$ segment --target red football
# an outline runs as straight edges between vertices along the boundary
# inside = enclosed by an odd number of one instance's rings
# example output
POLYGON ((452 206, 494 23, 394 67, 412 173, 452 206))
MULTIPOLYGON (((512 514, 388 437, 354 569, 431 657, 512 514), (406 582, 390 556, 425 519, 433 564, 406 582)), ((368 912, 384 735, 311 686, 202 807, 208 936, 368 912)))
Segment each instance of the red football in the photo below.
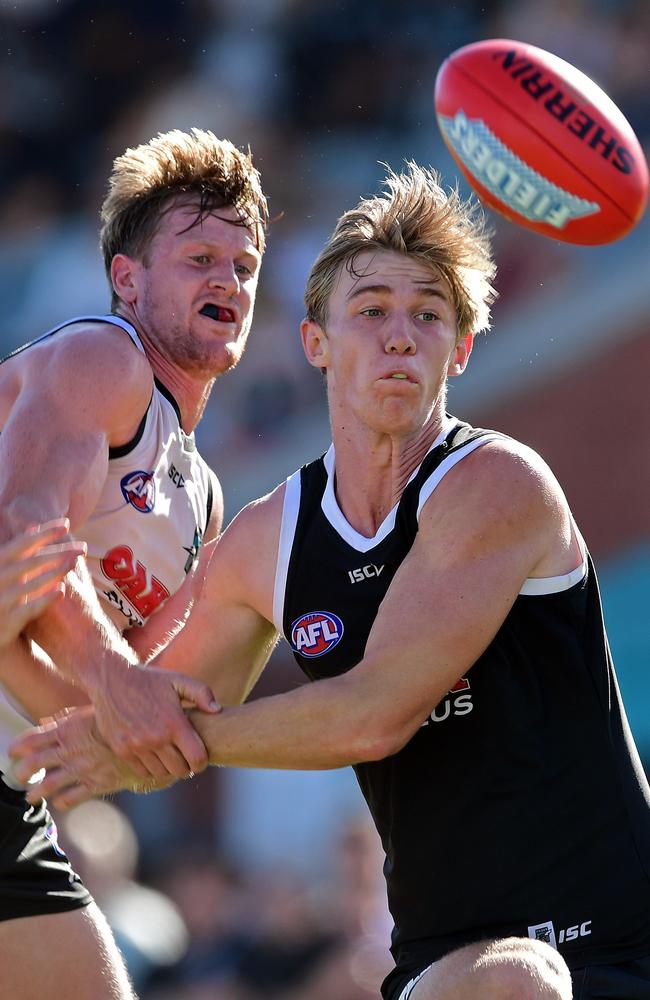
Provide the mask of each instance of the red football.
POLYGON ((604 91, 583 73, 555 55, 528 44, 501 38, 472 43, 452 53, 441 66, 436 79, 434 102, 441 133, 458 166, 484 202, 514 222, 555 239, 578 244, 604 244, 627 234, 641 218, 648 198, 649 176, 644 154, 630 124, 604 91))

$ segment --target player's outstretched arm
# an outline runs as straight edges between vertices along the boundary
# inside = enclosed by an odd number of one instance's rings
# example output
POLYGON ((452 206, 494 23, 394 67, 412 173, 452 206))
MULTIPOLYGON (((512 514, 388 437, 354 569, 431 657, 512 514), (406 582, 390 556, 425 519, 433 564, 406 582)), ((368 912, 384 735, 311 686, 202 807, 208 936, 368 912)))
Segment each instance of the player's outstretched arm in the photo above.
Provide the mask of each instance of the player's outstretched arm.
MULTIPOLYGON (((495 442, 483 446, 450 471, 423 508, 417 540, 396 575, 381 606, 360 664, 344 675, 235 707, 225 707, 218 716, 196 716, 194 720, 214 764, 279 768, 318 769, 383 758, 400 750, 457 680, 474 664, 501 626, 527 576, 555 576, 573 569, 581 560, 568 509, 559 487, 540 459, 525 450, 495 442)), ((19 740, 15 750, 28 774, 42 766, 54 768, 55 779, 47 790, 56 804, 67 805, 66 795, 75 794, 74 762, 55 734, 35 732, 19 740), (61 774, 60 761, 64 752, 69 775, 61 774)), ((243 609, 269 621, 272 583, 263 575, 261 588, 248 580, 243 609)), ((220 543, 215 551, 214 580, 219 567, 220 543)))
MULTIPOLYGON (((245 699, 265 665, 277 640, 277 631, 271 622, 275 563, 281 519, 282 493, 281 488, 272 495, 242 511, 215 545, 208 549, 209 560, 201 581, 200 595, 185 627, 154 661, 171 670, 178 665, 209 683, 222 703, 235 706, 245 699)), ((126 788, 139 792, 162 786, 152 775, 145 779, 107 747, 97 728, 94 707, 67 712, 46 724, 23 734, 12 747, 16 777, 23 782, 44 766, 48 773, 41 785, 29 788, 29 801, 36 801, 42 795, 58 808, 68 808, 96 795, 109 793, 126 788)))
MULTIPOLYGON (((94 508, 108 471, 108 447, 130 441, 149 403, 153 379, 148 363, 123 332, 112 327, 100 333, 96 325, 31 347, 20 363, 17 396, 0 438, 0 541, 11 539, 31 523, 66 515, 76 531, 94 508)), ((212 696, 207 686, 184 676, 148 670, 139 665, 138 657, 101 609, 82 557, 66 579, 66 599, 53 605, 28 626, 28 633, 46 652, 66 679, 82 687, 96 706, 98 727, 109 744, 143 775, 181 774, 202 769, 208 763, 205 748, 182 710, 182 697, 209 712, 212 696)))
POLYGON ((554 476, 537 455, 514 442, 499 441, 483 445, 449 471, 422 509, 418 535, 381 604, 361 662, 345 674, 301 687, 294 691, 223 710, 218 716, 194 720, 215 764, 256 767, 318 769, 384 758, 402 749, 453 685, 471 668, 498 632, 527 578, 561 575, 581 565, 582 557, 566 501, 554 476))

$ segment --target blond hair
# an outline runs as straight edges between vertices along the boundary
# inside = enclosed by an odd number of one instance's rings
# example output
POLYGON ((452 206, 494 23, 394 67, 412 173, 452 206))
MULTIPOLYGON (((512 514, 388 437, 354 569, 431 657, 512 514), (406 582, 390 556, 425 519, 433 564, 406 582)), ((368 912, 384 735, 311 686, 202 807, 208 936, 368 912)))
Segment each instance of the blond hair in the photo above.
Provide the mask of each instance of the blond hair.
POLYGON ((193 128, 189 133, 177 130, 159 134, 148 142, 127 150, 115 159, 109 181, 109 190, 101 209, 100 244, 109 281, 112 258, 118 253, 124 253, 136 259, 146 260, 146 254, 163 215, 181 199, 197 206, 196 224, 220 208, 232 206, 239 212, 241 223, 253 231, 258 249, 263 252, 268 218, 267 202, 261 187, 259 172, 254 168, 250 152, 244 153, 227 140, 219 138, 210 131, 193 128))
POLYGON ((357 256, 367 250, 393 250, 419 260, 445 279, 451 290, 456 311, 458 340, 470 332, 477 333, 490 327, 490 306, 497 294, 490 283, 497 271, 492 256, 490 237, 482 210, 472 198, 464 202, 456 188, 447 192, 440 186, 438 173, 408 160, 405 171, 399 174, 387 167, 384 193, 361 201, 356 207, 341 216, 328 242, 317 258, 308 277, 305 295, 307 318, 325 327, 327 319, 327 306, 341 269, 344 265, 354 275, 357 256))

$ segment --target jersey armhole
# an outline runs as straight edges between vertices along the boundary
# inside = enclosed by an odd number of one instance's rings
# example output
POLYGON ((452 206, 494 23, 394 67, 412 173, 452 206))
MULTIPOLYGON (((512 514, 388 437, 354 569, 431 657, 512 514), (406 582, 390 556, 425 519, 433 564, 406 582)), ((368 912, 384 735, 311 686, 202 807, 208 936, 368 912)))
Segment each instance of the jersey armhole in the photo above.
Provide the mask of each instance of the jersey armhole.
POLYGON ((129 441, 122 445, 113 447, 109 447, 109 451, 108 456, 110 460, 121 458, 129 454, 139 443, 143 436, 145 429, 153 398, 153 392, 144 414, 133 438, 129 441))
POLYGON ((529 578, 525 580, 519 592, 520 596, 541 596, 558 593, 568 590, 583 580, 587 573, 588 569, 587 549, 583 538, 576 525, 572 515, 571 517, 572 530, 581 552, 582 559, 580 564, 567 574, 562 574, 557 576, 541 578, 529 578))

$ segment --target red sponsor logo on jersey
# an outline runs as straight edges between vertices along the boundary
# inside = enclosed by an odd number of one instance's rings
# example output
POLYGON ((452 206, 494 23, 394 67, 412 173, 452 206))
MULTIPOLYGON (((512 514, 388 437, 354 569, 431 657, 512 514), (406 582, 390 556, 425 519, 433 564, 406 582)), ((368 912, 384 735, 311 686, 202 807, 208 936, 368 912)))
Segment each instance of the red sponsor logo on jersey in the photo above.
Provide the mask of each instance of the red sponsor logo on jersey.
POLYGON ((153 473, 138 470, 124 476, 120 483, 122 493, 126 501, 137 510, 144 513, 149 513, 153 511, 155 503, 155 485, 153 473))
POLYGON ((451 689, 449 693, 452 693, 467 690, 470 688, 470 684, 469 680, 465 677, 461 677, 451 689))
POLYGON ((340 618, 332 613, 319 611, 305 614, 295 620, 291 627, 291 647, 302 656, 313 658, 318 657, 330 651, 342 638, 344 627, 340 618))
POLYGON ((145 619, 170 597, 170 593, 163 583, 154 576, 150 576, 142 562, 135 560, 132 550, 127 545, 117 545, 107 552, 101 561, 101 568, 106 577, 111 580, 119 591, 139 614, 145 619))

